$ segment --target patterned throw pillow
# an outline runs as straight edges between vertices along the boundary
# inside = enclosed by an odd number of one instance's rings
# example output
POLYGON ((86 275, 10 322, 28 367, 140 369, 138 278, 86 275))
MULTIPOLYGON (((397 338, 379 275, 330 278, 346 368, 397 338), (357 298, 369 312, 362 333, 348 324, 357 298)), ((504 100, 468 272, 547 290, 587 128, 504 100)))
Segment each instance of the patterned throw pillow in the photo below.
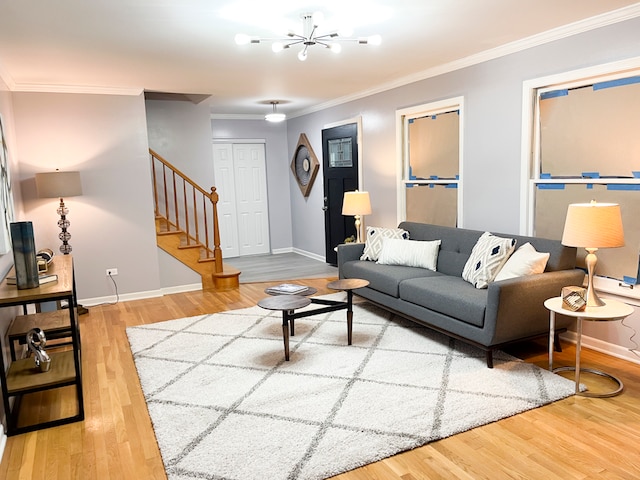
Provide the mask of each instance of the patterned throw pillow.
POLYGON ((493 281, 497 274, 514 250, 517 240, 508 238, 498 237, 488 232, 484 232, 478 240, 473 248, 470 256, 466 263, 462 273, 462 278, 473 285, 478 289, 487 288, 489 283, 493 281))
POLYGON ((407 240, 409 237, 409 232, 402 229, 395 228, 373 227, 366 227, 366 240, 363 254, 360 259, 363 260, 377 261, 382 249, 382 239, 385 238, 402 239, 407 240))

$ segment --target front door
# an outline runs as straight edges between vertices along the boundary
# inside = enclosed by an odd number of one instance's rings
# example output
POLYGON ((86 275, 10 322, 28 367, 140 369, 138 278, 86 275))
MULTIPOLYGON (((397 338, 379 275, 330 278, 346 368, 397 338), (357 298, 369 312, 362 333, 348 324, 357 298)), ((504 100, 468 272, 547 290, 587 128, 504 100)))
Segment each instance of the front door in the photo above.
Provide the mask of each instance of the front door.
POLYGON ((352 123, 322 130, 322 137, 324 201, 326 262, 333 265, 337 265, 337 254, 334 248, 339 244, 344 243, 345 239, 356 234, 353 216, 342 216, 342 209, 344 192, 358 190, 358 157, 357 124, 352 123))

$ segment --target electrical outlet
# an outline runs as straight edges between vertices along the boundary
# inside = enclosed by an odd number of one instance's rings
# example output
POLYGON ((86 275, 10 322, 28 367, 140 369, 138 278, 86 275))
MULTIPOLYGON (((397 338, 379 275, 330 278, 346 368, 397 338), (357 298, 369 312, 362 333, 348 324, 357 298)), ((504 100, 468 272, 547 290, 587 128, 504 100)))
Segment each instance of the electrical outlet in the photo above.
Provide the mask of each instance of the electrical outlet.
POLYGON ((110 268, 106 269, 106 275, 109 276, 113 276, 118 275, 118 271, 117 268, 110 268))

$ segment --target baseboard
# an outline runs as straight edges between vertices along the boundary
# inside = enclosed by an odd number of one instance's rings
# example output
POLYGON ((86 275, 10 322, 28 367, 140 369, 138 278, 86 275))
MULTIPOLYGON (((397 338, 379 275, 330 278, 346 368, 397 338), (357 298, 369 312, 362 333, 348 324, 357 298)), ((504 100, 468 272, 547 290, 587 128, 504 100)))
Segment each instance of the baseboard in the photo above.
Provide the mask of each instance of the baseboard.
MULTIPOLYGON (((584 347, 624 360, 640 365, 640 351, 637 357, 633 351, 619 345, 609 343, 593 337, 582 335, 581 345, 584 347)), ((572 331, 568 331, 560 335, 561 339, 568 341, 573 344, 577 343, 577 333, 572 331)))
MULTIPOLYGON (((78 303, 86 307, 88 307, 111 303, 127 301, 161 297, 165 294, 163 290, 154 290, 150 291, 145 291, 123 294, 118 295, 117 297, 114 295, 110 296, 79 299, 78 303)), ((198 288, 202 288, 201 283, 198 288)), ((174 287, 178 289, 182 287, 174 287)))
POLYGON ((287 248, 274 249, 270 252, 274 255, 289 253, 291 253, 295 250, 291 247, 285 247, 287 248))
POLYGON ((323 262, 327 262, 325 256, 318 255, 311 252, 310 252, 295 248, 293 248, 293 252, 297 254, 299 254, 309 258, 323 262))

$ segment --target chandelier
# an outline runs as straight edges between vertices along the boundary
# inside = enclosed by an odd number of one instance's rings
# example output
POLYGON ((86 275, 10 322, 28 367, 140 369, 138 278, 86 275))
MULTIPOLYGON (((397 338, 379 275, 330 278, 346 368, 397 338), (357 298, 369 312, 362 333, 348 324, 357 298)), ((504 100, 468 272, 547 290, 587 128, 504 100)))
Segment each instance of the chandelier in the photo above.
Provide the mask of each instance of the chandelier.
POLYGON ((373 35, 368 37, 350 38, 346 31, 342 34, 336 31, 331 33, 319 35, 318 32, 319 24, 323 21, 323 16, 321 12, 307 13, 301 15, 302 23, 302 34, 290 31, 285 38, 274 39, 254 37, 244 34, 237 34, 235 38, 235 43, 239 45, 250 44, 255 44, 263 42, 272 42, 272 50, 276 53, 289 48, 299 45, 302 47, 298 54, 299 61, 306 61, 309 47, 317 45, 330 49, 333 53, 340 53, 342 49, 341 42, 356 42, 360 44, 380 45, 381 41, 380 35, 373 35))

